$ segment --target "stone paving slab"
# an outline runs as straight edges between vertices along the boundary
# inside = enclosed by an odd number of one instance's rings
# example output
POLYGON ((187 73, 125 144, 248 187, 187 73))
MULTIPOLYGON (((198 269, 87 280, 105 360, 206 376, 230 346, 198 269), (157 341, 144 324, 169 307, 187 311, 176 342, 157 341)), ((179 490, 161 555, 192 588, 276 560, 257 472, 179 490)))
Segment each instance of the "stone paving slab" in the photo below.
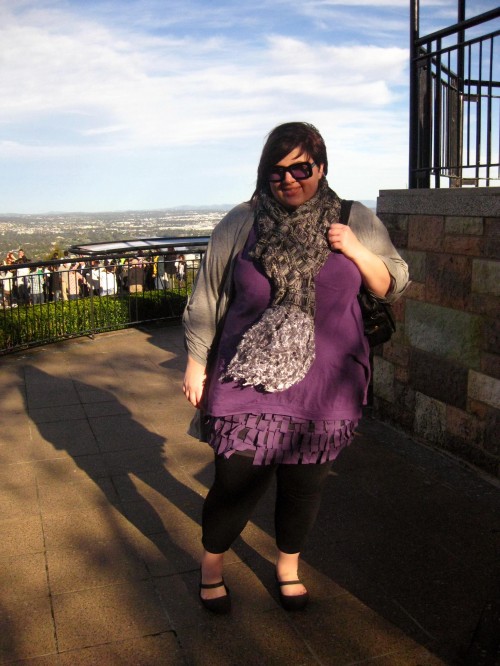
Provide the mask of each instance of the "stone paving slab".
MULTIPOLYGON (((354 444, 339 457, 328 480, 318 523, 303 554, 301 574, 311 593, 311 603, 304 613, 288 614, 280 607, 274 581, 273 488, 269 490, 242 535, 227 555, 226 578, 235 605, 230 617, 213 617, 202 608, 197 597, 201 507, 213 475, 210 448, 185 435, 193 410, 180 393, 185 357, 180 326, 129 330, 55 344, 0 359, 0 412, 3 416, 0 461, 0 664, 20 663, 29 666, 109 666, 308 665, 438 666, 444 664, 479 666, 486 626, 493 626, 490 611, 480 631, 477 623, 500 592, 500 490, 498 482, 437 453, 366 415, 354 444)), ((488 666, 500 666, 490 631, 488 666)))

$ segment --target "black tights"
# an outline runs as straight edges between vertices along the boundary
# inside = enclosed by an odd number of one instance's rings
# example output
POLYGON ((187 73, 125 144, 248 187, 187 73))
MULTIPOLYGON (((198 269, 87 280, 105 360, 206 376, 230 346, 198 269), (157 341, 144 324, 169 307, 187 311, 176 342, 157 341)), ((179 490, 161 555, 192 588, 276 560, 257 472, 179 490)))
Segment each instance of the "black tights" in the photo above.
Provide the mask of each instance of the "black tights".
POLYGON ((246 525, 256 504, 268 488, 275 473, 277 481, 277 491, 275 509, 275 520, 276 542, 278 549, 284 553, 293 554, 301 551, 319 510, 323 485, 333 463, 294 465, 278 464, 257 466, 253 464, 253 458, 243 455, 233 454, 230 458, 216 457, 214 482, 205 500, 202 517, 203 545, 208 552, 219 554, 227 551, 246 525))

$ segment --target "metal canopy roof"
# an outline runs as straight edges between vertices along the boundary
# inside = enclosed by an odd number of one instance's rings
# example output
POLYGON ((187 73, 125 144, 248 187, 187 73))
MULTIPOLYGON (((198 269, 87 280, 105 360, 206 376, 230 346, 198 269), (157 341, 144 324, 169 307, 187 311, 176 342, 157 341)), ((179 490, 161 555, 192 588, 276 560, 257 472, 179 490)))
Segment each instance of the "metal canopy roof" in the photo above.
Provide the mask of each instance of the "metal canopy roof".
POLYGON ((80 245, 75 245, 70 248, 70 252, 75 254, 92 255, 120 254, 157 251, 163 253, 192 253, 206 248, 210 238, 208 235, 203 237, 167 237, 142 238, 136 239, 104 242, 80 245))

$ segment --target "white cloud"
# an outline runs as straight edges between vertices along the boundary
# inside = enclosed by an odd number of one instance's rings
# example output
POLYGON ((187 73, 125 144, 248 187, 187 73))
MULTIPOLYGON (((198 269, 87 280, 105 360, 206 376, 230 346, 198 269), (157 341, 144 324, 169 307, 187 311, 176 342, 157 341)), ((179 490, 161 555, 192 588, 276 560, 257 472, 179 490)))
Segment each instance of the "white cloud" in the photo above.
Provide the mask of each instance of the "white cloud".
POLYGON ((335 83, 339 81, 344 85, 356 87, 363 82, 368 83, 375 80, 383 79, 388 82, 400 84, 405 82, 403 76, 407 67, 408 55, 408 50, 395 47, 362 46, 358 45, 348 46, 325 45, 316 43, 312 45, 307 42, 285 37, 275 37, 270 39, 270 52, 265 56, 272 59, 273 69, 283 69, 290 71, 293 62, 293 74, 318 72, 323 76, 331 77, 335 83))
MULTIPOLYGON (((379 8, 383 7, 402 8, 406 9, 409 5, 408 0, 377 0, 376 4, 371 0, 311 0, 307 3, 311 11, 323 9, 324 8, 341 6, 356 7, 362 7, 379 8)), ((449 5, 450 0, 425 0, 426 6, 444 6, 449 5)))
MULTIPOLYGON (((80 183, 90 178, 95 188, 120 190, 119 178, 130 178, 140 158, 148 171, 154 163, 157 180, 176 170, 166 163, 169 155, 185 157, 194 178, 199 155, 221 156, 221 163, 230 165, 223 180, 212 173, 210 182, 201 165, 196 195, 217 196, 218 201, 235 199, 217 193, 236 180, 233 163, 238 159, 245 164, 237 173, 253 186, 253 167, 265 134, 277 123, 298 119, 311 121, 320 128, 335 159, 358 173, 376 158, 379 167, 362 178, 374 180, 387 167, 392 174, 406 158, 408 50, 392 43, 354 39, 356 32, 339 41, 323 31, 311 33, 293 13, 294 29, 288 30, 275 20, 272 31, 247 30, 248 25, 266 25, 267 15, 253 5, 250 11, 239 5, 235 15, 206 4, 180 3, 168 3, 145 0, 118 4, 108 3, 79 4, 73 12, 70 3, 49 2, 17 3, 17 12, 0 2, 0 87, 3 93, 0 108, 0 158, 17 164, 50 163, 55 170, 75 157, 80 183), (234 24, 239 18, 244 30, 222 30, 223 23, 234 24), (114 157, 116 164, 99 177, 99 164, 111 165, 114 157), (203 31, 198 11, 214 29, 203 31), (234 155, 235 145, 245 150, 243 156, 234 155), (182 23, 182 32, 171 27, 182 23)), ((335 172, 336 179, 348 178, 343 169, 335 172)), ((318 3, 306 2, 294 8, 310 8, 318 3)), ((178 186, 191 190, 179 174, 178 186)), ((335 3, 323 2, 320 7, 333 9, 335 3)), ((68 192, 78 184, 67 182, 68 192)), ((280 13, 279 0, 272 9, 280 13)))
POLYGON ((407 53, 405 49, 362 46, 331 46, 275 35, 258 45, 246 44, 226 38, 191 39, 129 34, 114 34, 111 28, 58 12, 34 12, 21 22, 12 19, 0 29, 0 39, 3 45, 0 83, 4 98, 0 118, 5 123, 35 123, 51 114, 56 128, 58 115, 64 117, 59 138, 52 139, 55 151, 61 150, 61 145, 73 143, 79 151, 85 138, 92 138, 94 148, 98 147, 100 137, 106 147, 114 144, 121 149, 134 146, 163 145, 220 140, 256 131, 260 126, 259 117, 273 112, 277 104, 286 105, 290 114, 317 106, 346 108, 362 103, 365 110, 390 104, 395 99, 390 87, 404 84, 407 53))

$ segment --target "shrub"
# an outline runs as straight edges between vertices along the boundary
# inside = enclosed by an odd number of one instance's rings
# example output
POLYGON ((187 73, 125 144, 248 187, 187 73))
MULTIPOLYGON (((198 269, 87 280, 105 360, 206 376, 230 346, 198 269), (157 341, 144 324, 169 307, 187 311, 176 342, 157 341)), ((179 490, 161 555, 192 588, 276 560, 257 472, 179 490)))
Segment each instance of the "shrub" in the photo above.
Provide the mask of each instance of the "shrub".
POLYGON ((118 296, 97 296, 81 298, 73 301, 60 301, 8 309, 0 310, 0 354, 21 348, 39 345, 70 337, 74 337, 123 328, 135 324, 166 319, 177 319, 181 317, 187 300, 187 291, 150 291, 137 294, 125 294, 118 296))

